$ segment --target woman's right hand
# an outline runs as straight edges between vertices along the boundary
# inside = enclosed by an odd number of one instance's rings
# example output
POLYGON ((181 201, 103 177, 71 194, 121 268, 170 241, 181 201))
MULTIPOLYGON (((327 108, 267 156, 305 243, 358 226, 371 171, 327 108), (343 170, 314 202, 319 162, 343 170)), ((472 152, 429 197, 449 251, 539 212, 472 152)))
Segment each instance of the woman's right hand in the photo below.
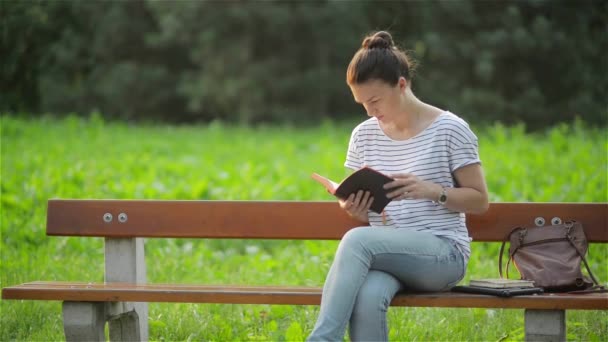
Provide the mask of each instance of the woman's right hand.
POLYGON ((373 201, 373 197, 371 197, 371 193, 369 191, 365 191, 359 190, 356 195, 352 194, 345 200, 339 200, 340 207, 346 211, 351 217, 363 222, 369 222, 368 214, 368 210, 369 210, 373 201))

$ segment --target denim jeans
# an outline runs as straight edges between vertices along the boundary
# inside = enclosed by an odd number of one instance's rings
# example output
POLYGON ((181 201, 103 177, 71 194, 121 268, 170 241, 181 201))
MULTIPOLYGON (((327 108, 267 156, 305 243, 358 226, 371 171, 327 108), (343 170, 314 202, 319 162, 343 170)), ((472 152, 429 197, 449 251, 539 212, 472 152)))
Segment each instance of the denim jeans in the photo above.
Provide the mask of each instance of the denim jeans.
POLYGON ((388 341, 388 334, 386 319, 386 313, 393 297, 399 291, 438 291, 447 290, 464 278, 465 266, 461 254, 449 240, 424 232, 409 231, 404 229, 373 227, 360 227, 351 230, 345 234, 340 243, 323 288, 319 317, 313 330, 307 341, 343 341, 347 323, 349 323, 349 333, 352 341, 388 341))

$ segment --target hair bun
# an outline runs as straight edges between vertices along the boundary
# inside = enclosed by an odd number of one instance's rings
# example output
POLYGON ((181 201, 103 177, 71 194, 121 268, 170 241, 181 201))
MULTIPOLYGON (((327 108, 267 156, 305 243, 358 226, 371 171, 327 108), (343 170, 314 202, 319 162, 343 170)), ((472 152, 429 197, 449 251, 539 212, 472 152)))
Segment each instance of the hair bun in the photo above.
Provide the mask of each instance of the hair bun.
POLYGON ((394 43, 392 37, 388 32, 384 31, 379 31, 372 35, 365 38, 362 44, 362 48, 371 49, 388 49, 394 47, 394 43))

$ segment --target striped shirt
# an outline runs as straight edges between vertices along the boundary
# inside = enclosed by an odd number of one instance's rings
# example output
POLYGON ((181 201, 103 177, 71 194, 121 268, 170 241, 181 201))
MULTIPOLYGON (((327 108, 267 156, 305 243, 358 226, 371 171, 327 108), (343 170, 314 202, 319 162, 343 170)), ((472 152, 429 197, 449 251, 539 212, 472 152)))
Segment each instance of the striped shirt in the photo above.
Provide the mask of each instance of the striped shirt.
MULTIPOLYGON (((481 162, 479 158, 477 138, 464 120, 446 110, 431 125, 415 136, 406 140, 393 140, 382 131, 376 118, 371 118, 361 123, 353 130, 349 145, 345 166, 354 170, 367 166, 386 174, 405 173, 412 173, 420 179, 438 184, 444 187, 456 187, 453 172, 464 166, 481 162)), ((385 209, 386 223, 385 225, 380 214, 369 211, 369 221, 371 226, 391 226, 395 228, 427 232, 452 240, 463 256, 466 265, 470 256, 470 238, 467 230, 464 213, 453 211, 428 199, 391 201, 385 209)))

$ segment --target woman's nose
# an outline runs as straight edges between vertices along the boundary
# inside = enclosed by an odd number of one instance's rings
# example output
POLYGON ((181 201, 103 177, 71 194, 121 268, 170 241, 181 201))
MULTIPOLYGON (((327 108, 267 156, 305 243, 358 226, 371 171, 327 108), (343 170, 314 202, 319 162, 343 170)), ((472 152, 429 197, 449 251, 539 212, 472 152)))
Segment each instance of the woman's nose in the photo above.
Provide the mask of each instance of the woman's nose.
POLYGON ((366 109, 367 114, 369 117, 373 117, 375 113, 376 112, 374 108, 370 107, 366 107, 365 109, 366 109))

